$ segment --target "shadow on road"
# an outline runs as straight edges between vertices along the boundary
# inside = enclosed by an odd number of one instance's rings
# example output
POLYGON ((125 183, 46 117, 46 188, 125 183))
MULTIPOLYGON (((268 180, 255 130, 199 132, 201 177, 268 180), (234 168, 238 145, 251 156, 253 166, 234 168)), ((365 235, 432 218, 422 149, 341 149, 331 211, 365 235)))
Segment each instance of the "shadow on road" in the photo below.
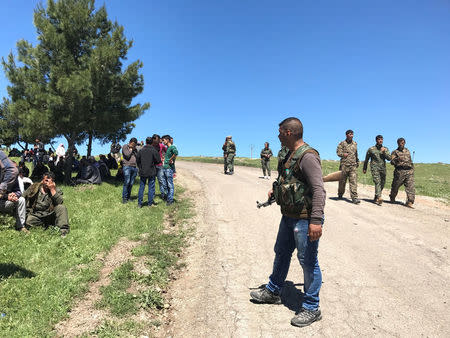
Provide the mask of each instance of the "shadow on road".
MULTIPOLYGON (((285 281, 285 284, 282 290, 281 297, 281 303, 289 309, 297 313, 300 309, 303 301, 303 293, 296 287, 301 287, 304 285, 301 283, 294 284, 292 281, 285 281)), ((265 288, 266 284, 263 284, 254 288, 249 289, 253 290, 265 288)), ((250 298, 250 302, 257 304, 260 303, 250 298)))

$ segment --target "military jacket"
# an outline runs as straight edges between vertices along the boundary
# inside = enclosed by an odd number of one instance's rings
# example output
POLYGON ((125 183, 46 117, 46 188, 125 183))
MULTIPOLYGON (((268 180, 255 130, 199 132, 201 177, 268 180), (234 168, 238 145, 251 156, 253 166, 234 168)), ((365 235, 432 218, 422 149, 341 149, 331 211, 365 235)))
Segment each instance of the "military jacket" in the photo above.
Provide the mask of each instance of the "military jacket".
POLYGON ((236 147, 234 142, 232 141, 228 141, 222 148, 224 152, 224 154, 232 154, 236 153, 236 147))
POLYGON ((387 160, 391 160, 391 156, 389 151, 387 147, 381 146, 385 148, 384 152, 376 146, 373 146, 368 149, 364 163, 363 170, 367 170, 367 165, 370 158, 370 164, 371 170, 385 170, 386 166, 385 161, 387 160))
POLYGON ((29 208, 29 212, 38 213, 43 215, 52 212, 55 206, 63 203, 63 195, 62 191, 58 188, 56 188, 56 193, 52 197, 50 193, 45 193, 41 192, 42 182, 32 184, 25 192, 24 195, 26 199, 27 210, 29 208))
POLYGON ((338 146, 336 151, 337 155, 341 158, 340 161, 340 167, 344 167, 342 166, 349 167, 356 167, 360 164, 359 163, 357 148, 357 144, 354 140, 350 143, 349 143, 345 140, 341 142, 340 142, 338 146), (343 157, 346 152, 348 155, 347 157, 343 157))
POLYGON ((391 164, 395 166, 396 169, 401 169, 408 170, 413 169, 413 165, 410 152, 407 148, 403 148, 403 150, 397 149, 392 152, 391 157, 391 164))
POLYGON ((261 151, 260 156, 262 160, 268 161, 271 159, 269 158, 273 156, 273 154, 270 148, 269 149, 263 148, 261 151), (269 155, 270 157, 268 158, 264 155, 269 155))

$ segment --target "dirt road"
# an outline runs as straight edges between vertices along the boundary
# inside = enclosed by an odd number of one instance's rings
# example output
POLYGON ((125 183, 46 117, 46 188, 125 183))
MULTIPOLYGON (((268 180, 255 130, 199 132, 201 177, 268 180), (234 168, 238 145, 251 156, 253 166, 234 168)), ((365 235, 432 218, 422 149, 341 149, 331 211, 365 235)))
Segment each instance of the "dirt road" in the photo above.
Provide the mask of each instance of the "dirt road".
MULTIPOLYGON (((223 175, 221 165, 185 162, 177 162, 178 183, 188 187, 196 201, 198 215, 195 220, 196 234, 185 256, 186 268, 174 283, 171 292, 171 321, 162 334, 166 336, 181 337, 240 337, 349 336, 450 336, 450 266, 449 261, 450 239, 450 209, 430 198, 418 197, 414 211, 399 204, 384 203, 381 207, 369 202, 373 196, 373 187, 359 187, 359 194, 363 201, 359 206, 344 200, 333 199, 337 194, 337 182, 326 183, 327 194, 324 231, 319 248, 319 260, 323 273, 321 296, 322 320, 306 328, 291 327, 290 322, 300 304, 303 279, 301 269, 294 253, 281 305, 260 305, 250 302, 249 292, 267 281, 274 257, 273 248, 280 218, 279 206, 257 209, 255 200, 264 200, 271 185, 270 181, 259 178, 261 169, 238 167, 234 176, 223 175)), ((388 199, 388 188, 384 200, 388 199)))

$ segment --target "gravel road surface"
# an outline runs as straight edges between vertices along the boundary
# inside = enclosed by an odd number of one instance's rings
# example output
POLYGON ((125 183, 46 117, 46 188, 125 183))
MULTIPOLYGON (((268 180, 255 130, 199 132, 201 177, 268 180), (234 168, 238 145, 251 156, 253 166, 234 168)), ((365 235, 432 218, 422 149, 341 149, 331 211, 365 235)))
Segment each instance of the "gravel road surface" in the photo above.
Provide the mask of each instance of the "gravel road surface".
MULTIPOLYGON (((399 204, 384 203, 381 207, 372 203, 373 186, 358 186, 361 205, 353 205, 347 200, 337 200, 337 182, 326 183, 327 194, 324 231, 319 248, 319 260, 323 274, 321 297, 322 320, 305 328, 292 327, 289 322, 301 304, 303 278, 301 269, 294 253, 283 294, 283 305, 261 305, 250 302, 249 291, 267 282, 274 256, 273 248, 280 218, 278 205, 260 209, 256 209, 256 200, 264 201, 272 181, 261 179, 262 173, 258 168, 236 167, 234 176, 224 175, 222 165, 177 161, 177 183, 187 188, 195 201, 197 214, 193 221, 196 231, 185 256, 186 267, 173 284, 170 292, 171 304, 169 324, 160 332, 165 336, 181 337, 258 337, 339 336, 450 337, 450 266, 449 262, 450 238, 450 208, 435 199, 417 196, 416 209, 409 209, 399 204)), ((388 200, 390 181, 383 197, 388 200)), ((404 193, 397 198, 404 201, 404 193)))

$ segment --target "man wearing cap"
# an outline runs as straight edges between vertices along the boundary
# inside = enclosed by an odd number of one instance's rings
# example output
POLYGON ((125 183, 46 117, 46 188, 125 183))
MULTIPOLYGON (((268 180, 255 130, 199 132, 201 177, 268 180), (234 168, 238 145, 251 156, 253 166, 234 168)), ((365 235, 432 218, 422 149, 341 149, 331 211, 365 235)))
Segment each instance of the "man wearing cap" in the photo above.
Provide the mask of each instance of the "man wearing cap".
POLYGON ((227 136, 225 140, 225 142, 222 148, 224 152, 224 174, 233 175, 234 173, 234 159, 236 151, 236 147, 234 142, 232 140, 232 136, 227 136))
POLYGON ((342 171, 342 177, 339 182, 338 193, 338 198, 341 199, 345 191, 345 187, 347 179, 348 178, 350 190, 350 195, 353 203, 358 204, 360 203, 357 192, 357 170, 359 163, 357 148, 357 143, 353 140, 354 132, 351 130, 346 130, 346 139, 338 144, 336 152, 340 159, 340 168, 338 169, 342 171))

